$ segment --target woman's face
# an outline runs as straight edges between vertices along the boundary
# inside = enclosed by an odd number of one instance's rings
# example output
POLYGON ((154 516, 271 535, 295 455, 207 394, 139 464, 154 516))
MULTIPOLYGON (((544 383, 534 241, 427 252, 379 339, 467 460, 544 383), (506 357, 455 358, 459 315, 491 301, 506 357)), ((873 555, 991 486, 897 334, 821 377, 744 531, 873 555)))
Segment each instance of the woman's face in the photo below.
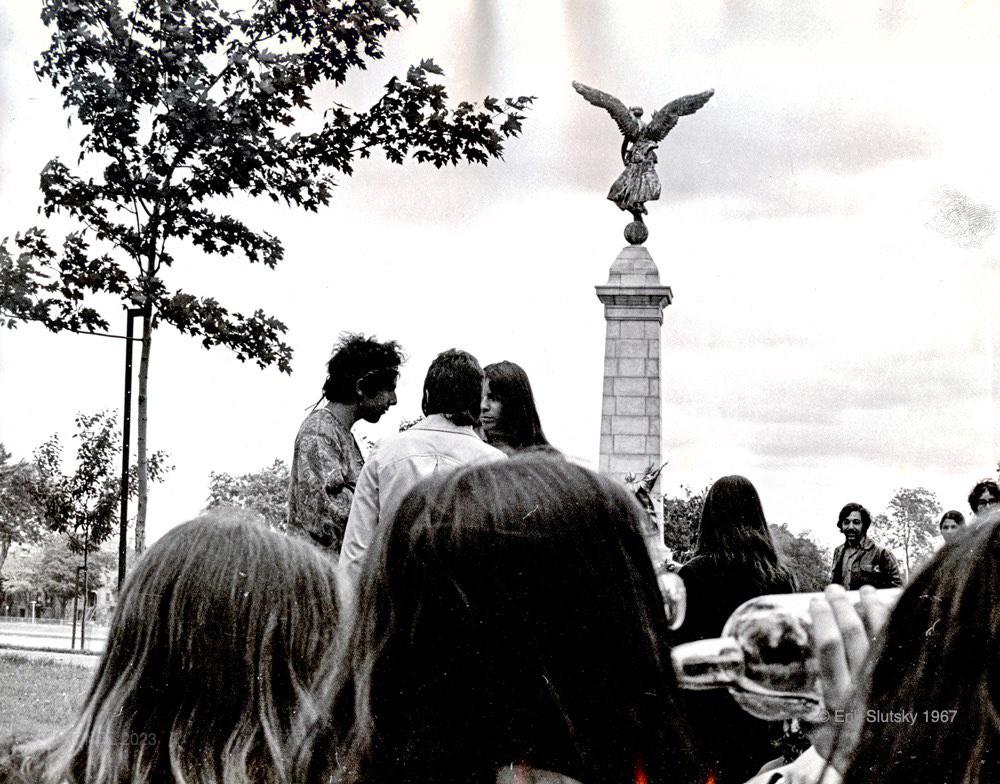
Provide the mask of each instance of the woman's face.
POLYGON ((481 415, 480 419, 483 430, 488 434, 498 427, 502 416, 503 406, 501 402, 492 396, 490 388, 490 383, 488 379, 484 379, 483 383, 481 405, 481 415))
POLYGON ((950 541, 956 535, 960 528, 960 525, 954 520, 949 518, 943 521, 940 526, 940 531, 942 536, 946 542, 950 541))

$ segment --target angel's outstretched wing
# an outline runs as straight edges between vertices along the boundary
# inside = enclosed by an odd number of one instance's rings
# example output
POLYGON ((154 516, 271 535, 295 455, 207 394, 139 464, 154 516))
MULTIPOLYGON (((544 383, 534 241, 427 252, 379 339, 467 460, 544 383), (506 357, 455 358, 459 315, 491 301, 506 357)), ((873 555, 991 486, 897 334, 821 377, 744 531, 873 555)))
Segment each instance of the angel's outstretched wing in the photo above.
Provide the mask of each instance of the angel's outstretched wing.
POLYGON ((605 92, 589 87, 573 80, 572 85, 577 92, 592 104, 608 111, 627 140, 634 141, 642 131, 642 125, 629 109, 619 99, 605 92))
POLYGON ((713 95, 715 90, 710 90, 698 94, 685 96, 674 100, 655 112, 645 130, 646 137, 654 141, 661 141, 676 124, 680 116, 692 114, 704 106, 713 95))

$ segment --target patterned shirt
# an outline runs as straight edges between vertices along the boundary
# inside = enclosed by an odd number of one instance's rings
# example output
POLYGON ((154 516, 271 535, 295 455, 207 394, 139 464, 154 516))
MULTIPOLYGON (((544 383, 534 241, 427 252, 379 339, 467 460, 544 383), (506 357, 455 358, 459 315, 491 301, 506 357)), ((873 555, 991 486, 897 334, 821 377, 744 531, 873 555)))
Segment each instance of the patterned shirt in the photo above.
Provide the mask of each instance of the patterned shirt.
POLYGON ((365 461, 353 435, 333 414, 329 403, 325 408, 314 411, 307 416, 300 428, 295 443, 291 471, 288 532, 310 538, 318 545, 334 555, 339 555, 357 481, 365 461))

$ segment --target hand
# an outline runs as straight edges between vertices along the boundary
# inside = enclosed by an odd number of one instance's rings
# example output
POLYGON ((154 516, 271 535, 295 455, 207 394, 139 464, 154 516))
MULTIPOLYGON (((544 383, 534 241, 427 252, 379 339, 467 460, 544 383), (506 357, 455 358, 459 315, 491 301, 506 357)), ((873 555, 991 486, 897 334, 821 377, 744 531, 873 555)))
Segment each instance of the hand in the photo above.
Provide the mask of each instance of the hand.
POLYGON ((863 707, 856 700, 856 680, 868 657, 871 640, 878 636, 891 609, 881 601, 873 588, 866 586, 859 591, 859 604, 857 610, 851 603, 846 591, 840 585, 829 585, 826 590, 824 599, 814 599, 810 605, 816 658, 824 701, 831 719, 836 716, 854 716, 853 720, 837 723, 830 720, 821 725, 812 725, 809 730, 810 738, 819 753, 843 772, 846 760, 860 730, 863 707))

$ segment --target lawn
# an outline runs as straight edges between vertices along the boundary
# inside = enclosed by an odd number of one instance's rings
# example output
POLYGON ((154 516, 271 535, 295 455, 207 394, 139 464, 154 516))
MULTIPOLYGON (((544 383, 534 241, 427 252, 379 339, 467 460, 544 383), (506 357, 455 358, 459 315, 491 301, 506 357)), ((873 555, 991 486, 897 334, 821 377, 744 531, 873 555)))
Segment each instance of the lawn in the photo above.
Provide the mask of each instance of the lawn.
POLYGON ((20 741, 44 736, 66 727, 71 721, 83 700, 94 674, 91 668, 33 659, 16 654, 0 652, 0 739, 13 737, 20 741))

